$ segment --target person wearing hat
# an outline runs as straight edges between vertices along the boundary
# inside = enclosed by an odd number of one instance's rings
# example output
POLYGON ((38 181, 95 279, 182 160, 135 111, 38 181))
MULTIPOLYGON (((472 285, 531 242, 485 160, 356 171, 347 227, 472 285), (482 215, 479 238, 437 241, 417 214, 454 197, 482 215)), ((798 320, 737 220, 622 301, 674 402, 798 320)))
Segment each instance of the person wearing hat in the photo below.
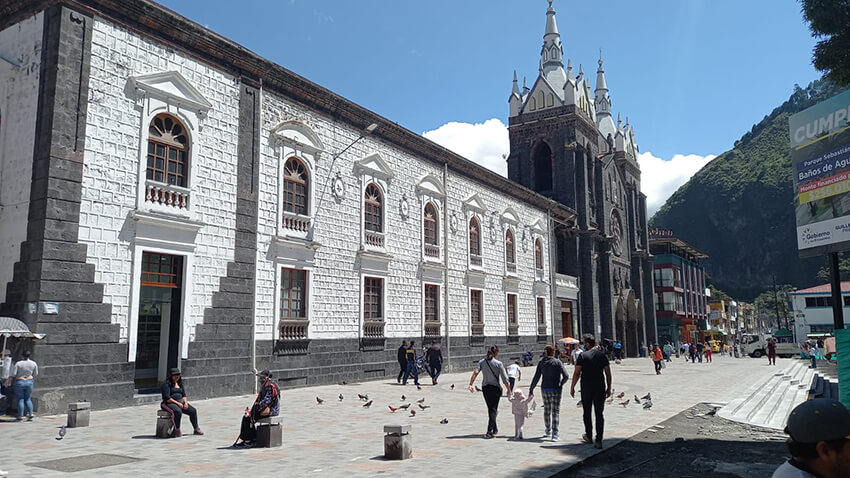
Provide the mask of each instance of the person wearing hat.
POLYGON ((196 436, 204 434, 199 427, 198 423, 197 410, 188 403, 186 391, 183 384, 180 370, 176 368, 171 368, 168 373, 168 377, 161 387, 162 399, 161 407, 171 414, 174 427, 172 437, 182 437, 181 425, 182 415, 184 414, 188 415, 196 436))
POLYGON ((792 458, 781 465, 773 474, 772 478, 837 478, 846 477, 850 466, 850 411, 839 401, 828 399, 814 399, 803 403, 794 408, 789 416, 785 430, 789 437, 787 445, 792 458))
POLYGON ((261 383, 260 390, 251 408, 247 409, 241 423, 240 435, 234 446, 239 447, 249 447, 253 446, 256 439, 256 429, 254 425, 257 420, 268 417, 278 416, 280 411, 280 401, 279 397, 280 393, 278 386, 272 381, 273 375, 269 370, 264 370, 257 375, 261 383))

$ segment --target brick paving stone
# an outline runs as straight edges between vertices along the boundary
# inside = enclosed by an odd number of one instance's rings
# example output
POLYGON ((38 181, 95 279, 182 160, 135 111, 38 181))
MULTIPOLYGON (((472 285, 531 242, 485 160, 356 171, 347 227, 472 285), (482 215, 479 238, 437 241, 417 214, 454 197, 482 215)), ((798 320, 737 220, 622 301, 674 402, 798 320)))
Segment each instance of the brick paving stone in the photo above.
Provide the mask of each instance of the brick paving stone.
MULTIPOLYGON (((237 436, 242 413, 254 398, 248 395, 194 401, 205 436, 193 436, 187 418, 182 439, 154 439, 157 404, 91 412, 91 427, 68 429, 64 440, 54 440, 66 415, 38 416, 34 422, 13 423, 5 416, 0 423, 0 448, 5 456, 25 457, 18 460, 4 459, 0 467, 12 477, 68 477, 65 473, 31 467, 25 463, 102 453, 109 453, 143 459, 141 461, 91 470, 100 478, 127 476, 173 467, 176 473, 189 473, 207 476, 263 476, 271 470, 290 476, 325 476, 367 477, 377 473, 412 476, 442 476, 480 473, 484 466, 496 476, 547 476, 598 452, 594 447, 578 443, 582 432, 581 413, 566 389, 561 409, 561 442, 542 440, 543 424, 541 409, 526 422, 523 441, 506 440, 513 435, 513 421, 508 400, 501 400, 498 420, 499 436, 489 441, 481 438, 487 422, 485 403, 480 393, 468 393, 469 372, 444 374, 439 386, 405 387, 396 384, 392 378, 343 386, 333 385, 286 390, 281 393, 284 434, 283 448, 238 450, 229 448, 237 436), (412 424, 414 458, 406 461, 383 460, 383 425, 412 424), (386 405, 396 406, 409 402, 418 413, 413 417, 407 412, 390 413, 386 405), (356 393, 368 394, 375 404, 369 409, 363 408, 356 393), (424 397, 429 408, 421 411, 415 401, 424 397), (328 400, 322 405, 316 405, 315 396, 328 400), (347 397, 340 403, 336 397, 341 391, 347 397), (445 416, 449 424, 438 423, 445 416)), ((632 404, 625 408, 613 404, 606 407, 606 448, 674 415, 698 402, 727 402, 745 391, 752 382, 770 373, 778 373, 791 363, 779 358, 775 367, 768 366, 765 359, 718 357, 710 364, 692 364, 676 359, 657 377, 649 359, 630 359, 612 367, 616 393, 623 392, 630 398, 652 392, 654 407, 648 411, 632 404)), ((526 393, 534 368, 525 368, 520 386, 526 393)))

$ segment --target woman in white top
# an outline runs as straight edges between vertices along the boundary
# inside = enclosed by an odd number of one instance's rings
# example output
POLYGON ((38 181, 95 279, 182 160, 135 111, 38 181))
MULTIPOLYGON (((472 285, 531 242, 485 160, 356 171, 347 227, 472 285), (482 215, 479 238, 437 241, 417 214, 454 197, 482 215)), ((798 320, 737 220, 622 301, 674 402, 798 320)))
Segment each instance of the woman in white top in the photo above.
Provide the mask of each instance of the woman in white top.
POLYGON ((31 353, 27 350, 23 355, 23 359, 12 365, 10 377, 14 379, 13 387, 14 395, 18 402, 17 411, 18 415, 17 420, 19 421, 23 420, 25 406, 29 422, 33 419, 33 404, 31 398, 34 382, 34 377, 38 375, 38 368, 36 362, 30 359, 31 353))

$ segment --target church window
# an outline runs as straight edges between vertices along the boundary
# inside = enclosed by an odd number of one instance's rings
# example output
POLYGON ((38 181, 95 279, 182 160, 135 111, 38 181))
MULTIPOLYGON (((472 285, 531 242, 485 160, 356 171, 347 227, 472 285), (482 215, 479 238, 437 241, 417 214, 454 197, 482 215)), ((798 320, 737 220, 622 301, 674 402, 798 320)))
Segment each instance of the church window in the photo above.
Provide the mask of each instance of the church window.
POLYGON ((534 173, 535 191, 540 192, 553 190, 551 150, 546 143, 541 143, 535 153, 533 165, 534 165, 534 173))
POLYGON ((364 277, 364 294, 363 298, 364 316, 365 321, 379 321, 383 320, 382 304, 383 292, 383 279, 374 277, 364 277))
POLYGON ((438 245, 438 224, 437 211, 433 204, 429 202, 425 207, 423 219, 424 237, 426 244, 434 245, 438 245))
POLYGON ((543 108, 545 104, 544 98, 544 94, 541 90, 538 95, 538 102, 540 106, 538 106, 542 109, 543 108))
POLYGON ((366 187, 364 198, 364 228, 368 231, 376 232, 380 233, 383 232, 383 196, 379 187, 376 184, 372 183, 366 187))
POLYGON ((505 239, 505 258, 508 265, 508 271, 516 273, 516 259, 515 240, 513 230, 509 228, 506 232, 505 239))
POLYGON ((548 107, 552 107, 554 104, 554 98, 552 93, 549 93, 547 97, 546 106, 548 107))
POLYGON ((302 161, 294 157, 288 159, 284 166, 284 172, 283 209, 285 212, 303 215, 308 215, 308 178, 307 169, 302 161))
POLYGON ((534 97, 531 97, 529 103, 531 112, 536 110, 536 101, 534 97))
POLYGON ((188 187, 188 164, 189 142, 186 130, 181 122, 172 116, 165 114, 160 114, 153 119, 149 127, 148 147, 146 176, 148 180, 180 187, 188 187))
POLYGON ((287 268, 283 268, 281 274, 280 319, 284 320, 303 319, 307 317, 307 271, 287 268))

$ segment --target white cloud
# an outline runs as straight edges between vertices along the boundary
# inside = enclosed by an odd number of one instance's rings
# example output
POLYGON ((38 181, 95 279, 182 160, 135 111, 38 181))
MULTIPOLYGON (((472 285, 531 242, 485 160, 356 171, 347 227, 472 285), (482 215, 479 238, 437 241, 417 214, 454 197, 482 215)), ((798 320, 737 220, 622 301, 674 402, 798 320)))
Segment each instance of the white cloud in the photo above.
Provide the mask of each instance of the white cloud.
POLYGON ((423 136, 470 160, 475 162, 503 176, 507 177, 507 168, 505 158, 509 151, 509 140, 507 128, 499 119, 494 118, 481 123, 470 124, 472 123, 450 122, 432 131, 423 132, 423 136))
POLYGON ((666 160, 654 156, 651 152, 639 153, 638 161, 641 169, 641 190, 647 197, 647 210, 650 218, 679 187, 689 180, 693 175, 709 162, 717 155, 709 155, 703 156, 692 154, 685 155, 679 154, 674 155, 672 159, 666 160))

